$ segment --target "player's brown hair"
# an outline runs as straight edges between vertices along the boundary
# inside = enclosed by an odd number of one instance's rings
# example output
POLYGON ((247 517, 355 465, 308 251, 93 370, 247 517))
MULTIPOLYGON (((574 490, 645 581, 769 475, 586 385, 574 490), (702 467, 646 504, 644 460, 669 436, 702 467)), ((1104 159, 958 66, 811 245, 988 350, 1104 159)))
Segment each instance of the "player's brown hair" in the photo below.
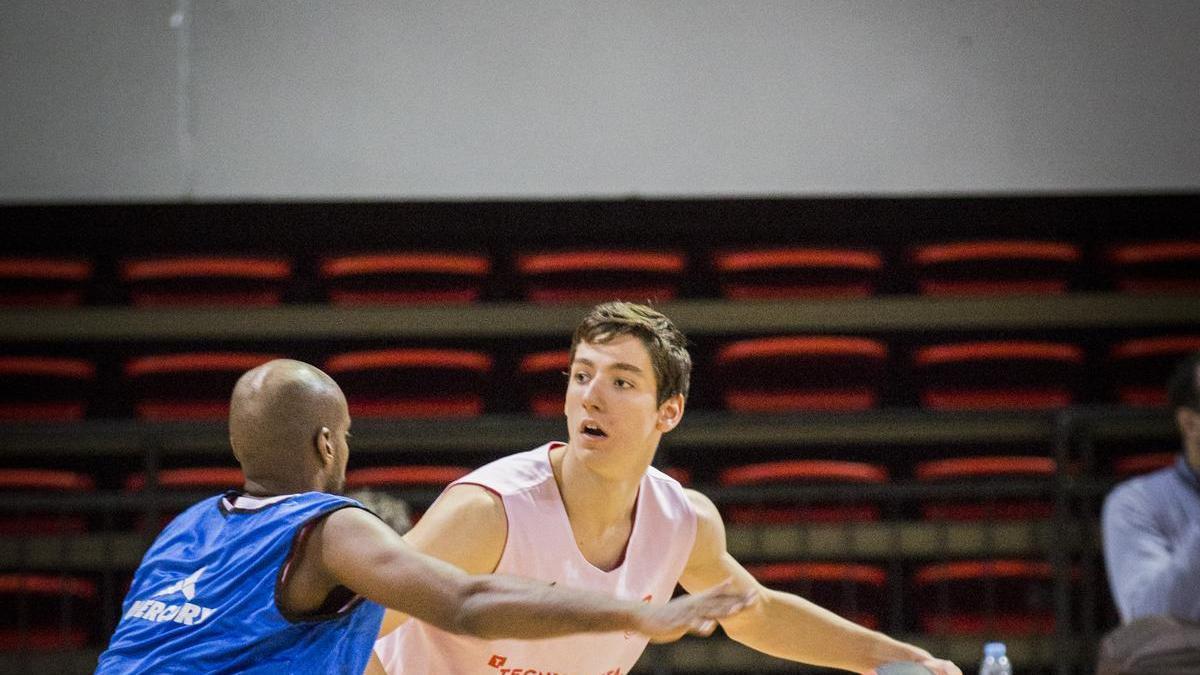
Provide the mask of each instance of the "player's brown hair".
POLYGON ((680 394, 686 399, 690 385, 691 359, 684 334, 664 315, 648 306, 620 301, 598 304, 583 318, 574 331, 570 353, 570 362, 573 363, 576 350, 580 342, 602 344, 622 335, 633 335, 639 338, 647 350, 655 373, 657 389, 657 403, 660 405, 675 394, 680 394))

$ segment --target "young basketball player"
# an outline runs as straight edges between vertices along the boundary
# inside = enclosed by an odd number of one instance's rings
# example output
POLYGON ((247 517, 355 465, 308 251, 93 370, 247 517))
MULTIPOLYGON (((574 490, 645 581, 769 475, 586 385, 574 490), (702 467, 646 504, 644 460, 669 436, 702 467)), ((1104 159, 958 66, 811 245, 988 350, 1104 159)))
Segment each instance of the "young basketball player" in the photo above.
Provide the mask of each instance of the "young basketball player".
MULTIPOLYGON (((712 502, 650 466, 661 437, 681 423, 692 368, 684 337, 665 316, 643 305, 611 303, 593 308, 574 332, 565 406, 568 440, 500 459, 451 484, 406 538, 415 548, 475 574, 504 573, 568 584, 651 603, 667 602, 677 582, 691 592, 707 589, 731 577, 737 589, 755 592, 748 610, 720 621, 728 636, 747 646, 784 659, 863 672, 892 661, 917 661, 939 675, 961 675, 958 667, 919 648, 856 625, 797 596, 764 588, 726 551, 724 522, 712 502)), ((385 622, 385 632, 399 626, 376 643, 376 656, 367 672, 438 673, 566 672, 590 675, 628 672, 648 644, 646 638, 622 631, 534 641, 486 640, 455 635, 428 623, 393 614, 385 622)))

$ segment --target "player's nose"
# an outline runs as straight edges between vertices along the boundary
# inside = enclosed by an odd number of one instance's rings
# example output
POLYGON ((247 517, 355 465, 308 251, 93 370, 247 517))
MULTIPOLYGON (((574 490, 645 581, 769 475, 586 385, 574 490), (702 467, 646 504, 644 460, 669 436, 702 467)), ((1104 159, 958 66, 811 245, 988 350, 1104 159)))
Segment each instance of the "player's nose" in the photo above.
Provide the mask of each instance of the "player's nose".
POLYGON ((603 397, 600 385, 600 378, 594 378, 583 386, 581 393, 581 401, 585 408, 589 410, 598 409, 602 408, 603 402, 603 397))

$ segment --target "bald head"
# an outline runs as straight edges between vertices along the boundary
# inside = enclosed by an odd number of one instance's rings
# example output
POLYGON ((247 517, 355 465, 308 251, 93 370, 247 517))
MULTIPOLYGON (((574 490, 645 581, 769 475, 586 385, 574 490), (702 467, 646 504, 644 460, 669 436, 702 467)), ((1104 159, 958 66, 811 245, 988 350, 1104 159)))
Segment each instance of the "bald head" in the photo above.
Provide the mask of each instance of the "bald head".
POLYGON ((230 412, 230 438, 234 453, 245 472, 247 490, 268 494, 283 494, 308 490, 339 491, 343 485, 347 451, 345 437, 350 421, 345 397, 335 381, 319 369, 303 362, 282 359, 268 362, 247 372, 239 379, 232 394, 230 412))

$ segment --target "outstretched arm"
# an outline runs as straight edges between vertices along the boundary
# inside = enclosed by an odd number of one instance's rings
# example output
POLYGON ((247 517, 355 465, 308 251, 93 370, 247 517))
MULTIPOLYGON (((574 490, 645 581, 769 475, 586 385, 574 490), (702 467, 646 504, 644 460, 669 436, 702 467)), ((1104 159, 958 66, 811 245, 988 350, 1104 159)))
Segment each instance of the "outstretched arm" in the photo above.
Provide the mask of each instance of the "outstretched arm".
POLYGON ((667 606, 650 606, 520 578, 498 575, 469 575, 450 564, 415 551, 379 519, 362 509, 347 508, 334 512, 314 527, 303 555, 323 573, 330 588, 338 584, 388 607, 395 608, 447 631, 487 638, 536 639, 583 632, 637 631, 656 639, 674 639, 687 632, 711 632, 715 621, 738 611, 746 600, 726 588, 688 598, 667 606))
POLYGON ((892 661, 917 661, 940 675, 961 675, 961 671, 950 662, 933 658, 928 652, 853 623, 798 596, 762 587, 726 550, 725 528, 717 509, 708 498, 690 489, 688 495, 697 512, 698 524, 695 544, 681 580, 682 586, 690 592, 709 588, 723 579, 732 578, 736 589, 755 592, 755 598, 744 612, 720 621, 726 633, 733 639, 758 651, 789 660, 859 672, 863 672, 892 661))

